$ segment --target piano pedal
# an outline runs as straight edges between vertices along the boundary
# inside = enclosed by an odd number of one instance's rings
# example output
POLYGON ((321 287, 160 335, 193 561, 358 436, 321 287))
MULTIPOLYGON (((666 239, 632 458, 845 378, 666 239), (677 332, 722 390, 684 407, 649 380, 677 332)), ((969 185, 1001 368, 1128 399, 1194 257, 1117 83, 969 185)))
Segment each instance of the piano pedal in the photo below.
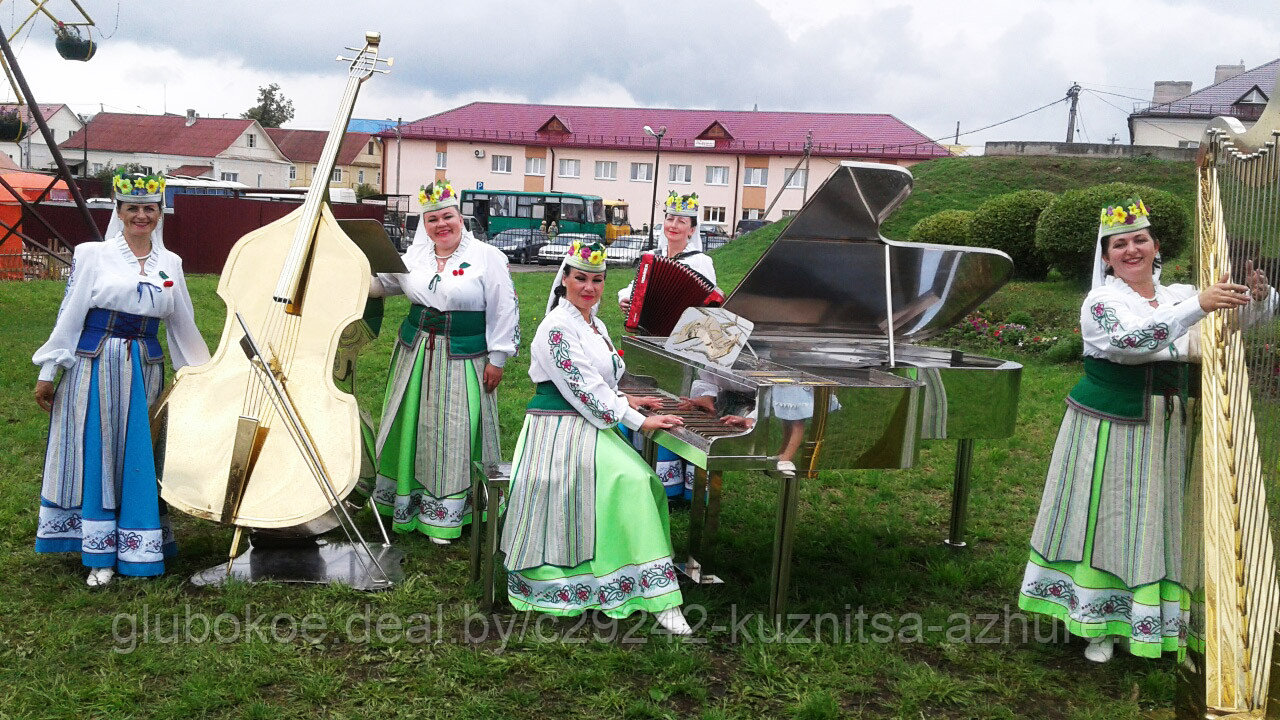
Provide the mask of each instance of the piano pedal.
POLYGON ((694 557, 689 557, 686 563, 676 563, 676 567, 678 571, 690 579, 694 584, 705 585, 724 584, 724 580, 715 575, 704 573, 701 564, 694 557))

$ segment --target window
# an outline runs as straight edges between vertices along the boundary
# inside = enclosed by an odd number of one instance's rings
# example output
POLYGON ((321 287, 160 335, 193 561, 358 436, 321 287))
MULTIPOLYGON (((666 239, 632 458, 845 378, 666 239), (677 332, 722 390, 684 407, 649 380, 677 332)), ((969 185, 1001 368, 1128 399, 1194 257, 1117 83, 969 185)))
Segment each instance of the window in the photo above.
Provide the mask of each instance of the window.
POLYGON ((559 162, 559 167, 558 176, 566 178, 575 178, 580 177, 580 160, 576 159, 561 159, 559 162))
POLYGON ((512 165, 512 157, 509 155, 491 155, 491 168, 493 173, 510 173, 512 165))
POLYGON ((247 136, 247 145, 250 149, 256 147, 256 135, 250 132, 247 136))
POLYGON ((691 165, 671 164, 669 167, 669 182, 675 183, 686 184, 691 182, 691 165))
POLYGON ((225 181, 238 182, 238 173, 234 172, 224 172, 226 171, 220 173, 220 180, 225 181))
POLYGON ((1199 142, 1197 141, 1180 140, 1178 143, 1178 148, 1187 148, 1194 149, 1199 147, 1199 142))
POLYGON ((263 184, 263 173, 258 173, 256 177, 256 187, 262 188, 263 184))
POLYGON ((436 151, 435 169, 442 170, 447 168, 447 152, 436 151))
POLYGON ((722 206, 703 206, 703 221, 708 222, 724 223, 726 215, 726 208, 722 206))
POLYGON ((372 140, 370 140, 367 147, 367 153, 371 155, 375 154, 375 142, 372 140))
POLYGON ((545 158, 541 157, 526 157, 526 163, 525 174, 535 176, 545 176, 546 172, 545 165, 545 158))
POLYGON ((650 182, 654 179, 653 170, 653 163, 645 163, 633 162, 631 165, 631 180, 635 181, 650 182))
POLYGON ((595 161, 595 179, 602 180, 617 180, 617 162, 613 161, 595 161))
POLYGON ((763 209, 753 208, 743 208, 741 219, 760 219, 763 212, 763 209))
POLYGON ((728 172, 729 168, 726 166, 706 166, 706 185, 728 185, 728 172))
POLYGON ((583 199, 566 197, 562 199, 561 210, 561 222, 568 222, 583 223, 586 218, 586 206, 583 199))
POLYGON ((288 179, 293 180, 297 179, 297 167, 294 165, 290 165, 288 172, 288 179))
POLYGON ((380 171, 379 171, 375 173, 375 183, 380 185, 382 181, 381 180, 381 175, 380 171))
POLYGON ((335 167, 331 174, 331 182, 342 182, 342 169, 339 167, 335 167))
POLYGON ((103 163, 92 163, 92 172, 95 174, 101 173, 103 169, 103 163))
POLYGON ((767 168, 745 168, 743 186, 767 186, 767 168))
POLYGON ((782 217, 788 217, 795 216, 799 211, 793 209, 789 210, 785 209, 781 211, 782 217))
POLYGON ((807 180, 807 169, 798 169, 794 171, 789 170, 787 171, 785 187, 798 189, 804 187, 807 180))
POLYGON ((363 170, 359 170, 357 174, 358 176, 357 182, 362 185, 365 181, 365 174, 363 170))

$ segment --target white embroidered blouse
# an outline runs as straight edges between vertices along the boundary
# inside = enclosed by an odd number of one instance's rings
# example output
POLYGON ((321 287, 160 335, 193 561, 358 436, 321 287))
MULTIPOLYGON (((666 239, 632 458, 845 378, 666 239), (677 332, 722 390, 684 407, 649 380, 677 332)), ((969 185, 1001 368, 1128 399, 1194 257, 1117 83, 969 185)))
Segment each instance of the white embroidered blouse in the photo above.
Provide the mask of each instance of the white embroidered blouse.
MULTIPOLYGON (((1080 316, 1080 324, 1085 356, 1105 359, 1120 364, 1139 364, 1158 361, 1191 361, 1199 358, 1199 330, 1196 324, 1207 315, 1199 305, 1197 287, 1187 284, 1157 285, 1155 297, 1158 306, 1153 307, 1122 280, 1108 275, 1103 284, 1090 292, 1083 303, 1080 316)), ((1273 314, 1280 302, 1275 290, 1271 289, 1267 299, 1250 303, 1241 309, 1242 319, 1248 326, 1273 314)))
POLYGON ((553 382, 564 398, 587 420, 598 428, 607 429, 620 422, 632 430, 637 430, 646 418, 642 413, 630 407, 625 396, 616 388, 625 371, 625 365, 611 341, 604 323, 593 315, 589 324, 568 301, 562 300, 540 324, 531 345, 529 377, 534 383, 553 382))
POLYGON ((506 257, 501 251, 476 239, 470 232, 464 232, 457 248, 447 260, 443 271, 438 272, 431 241, 415 243, 405 254, 403 259, 410 272, 377 274, 371 282, 370 296, 379 297, 404 293, 411 302, 443 311, 480 311, 485 313, 486 343, 489 364, 502 368, 508 358, 516 354, 519 343, 519 308, 506 257))
POLYGON ((75 247, 71 272, 55 324, 49 339, 33 355, 33 362, 40 367, 39 380, 54 381, 58 367, 70 368, 75 360, 77 347, 87 313, 94 308, 159 318, 164 321, 171 363, 175 369, 206 362, 210 356, 206 343, 195 325, 193 308, 179 256, 163 248, 155 247, 142 268, 121 233, 100 242, 85 242, 75 247))

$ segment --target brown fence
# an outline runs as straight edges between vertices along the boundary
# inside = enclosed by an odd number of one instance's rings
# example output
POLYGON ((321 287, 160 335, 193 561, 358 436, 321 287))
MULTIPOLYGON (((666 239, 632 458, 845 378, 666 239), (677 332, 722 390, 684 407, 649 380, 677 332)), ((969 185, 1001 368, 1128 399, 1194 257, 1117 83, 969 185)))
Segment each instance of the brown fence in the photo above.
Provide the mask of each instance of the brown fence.
MULTIPOLYGON (((299 202, 291 200, 266 200, 225 196, 179 195, 174 198, 174 212, 165 215, 164 240, 167 248, 182 257, 185 273, 220 273, 230 249, 245 234, 282 217, 298 207, 299 202)), ((41 204, 40 211, 45 220, 74 246, 89 239, 78 209, 73 204, 55 205, 41 204)), ((373 219, 383 221, 384 205, 337 203, 330 206, 338 219, 373 219)), ((24 212, 23 231, 33 239, 46 244, 56 243, 54 236, 29 214, 24 212)), ((90 210, 101 233, 105 232, 112 210, 108 207, 95 207, 90 210)), ((37 252, 23 253, 40 255, 47 265, 62 265, 37 252)))

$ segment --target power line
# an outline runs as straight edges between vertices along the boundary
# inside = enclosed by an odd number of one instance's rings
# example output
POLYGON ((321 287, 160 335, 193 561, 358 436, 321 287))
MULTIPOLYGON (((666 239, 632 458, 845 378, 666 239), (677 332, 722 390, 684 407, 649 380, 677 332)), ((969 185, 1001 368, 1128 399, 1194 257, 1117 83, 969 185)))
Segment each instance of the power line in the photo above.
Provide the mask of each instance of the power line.
POLYGON ((975 129, 957 133, 949 132, 935 139, 921 141, 914 143, 886 146, 888 148, 900 149, 906 147, 913 147, 931 143, 936 144, 953 137, 958 137, 984 131, 1019 119, 1066 101, 1066 96, 1051 102, 1009 118, 975 129))
POLYGON ((1145 98, 1136 97, 1102 90, 1098 90, 1094 88, 1085 87, 1092 92, 1105 94, 1141 102, 1148 102, 1149 100, 1145 98))
POLYGON ((1155 123, 1140 117, 1134 117, 1132 113, 1114 104, 1097 94, 1097 92, 1092 90, 1087 90, 1104 103, 1116 110, 1124 114, 1128 117, 1138 122, 1143 123, 1179 139, 1194 142, 1198 142, 1199 138, 1190 138, 1170 130, 1155 123))

